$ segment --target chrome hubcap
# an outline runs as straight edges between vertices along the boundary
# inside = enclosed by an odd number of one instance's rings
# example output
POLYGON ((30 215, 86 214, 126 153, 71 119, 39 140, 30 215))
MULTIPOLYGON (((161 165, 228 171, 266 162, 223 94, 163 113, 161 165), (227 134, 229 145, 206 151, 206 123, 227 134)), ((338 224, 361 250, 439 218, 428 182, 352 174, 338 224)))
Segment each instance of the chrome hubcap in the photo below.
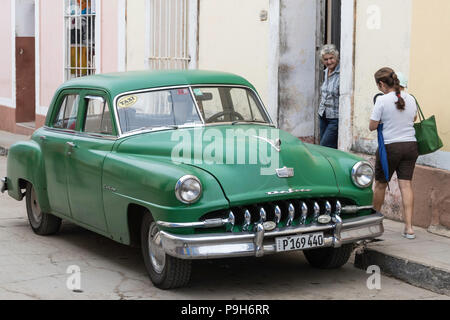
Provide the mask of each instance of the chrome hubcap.
POLYGON ((31 199, 30 197, 31 203, 31 210, 33 219, 35 224, 34 227, 39 227, 40 223, 41 225, 42 217, 42 212, 38 202, 34 188, 31 188, 31 199))
POLYGON ((154 271, 160 274, 163 272, 165 266, 166 256, 164 251, 162 245, 160 233, 154 221, 150 226, 148 237, 149 254, 151 263, 154 271))

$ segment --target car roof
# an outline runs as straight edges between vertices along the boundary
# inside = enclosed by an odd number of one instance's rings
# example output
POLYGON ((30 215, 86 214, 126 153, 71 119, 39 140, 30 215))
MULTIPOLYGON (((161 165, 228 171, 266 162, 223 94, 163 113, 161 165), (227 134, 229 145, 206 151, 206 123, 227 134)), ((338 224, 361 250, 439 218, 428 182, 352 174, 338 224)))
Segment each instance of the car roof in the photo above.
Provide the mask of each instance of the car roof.
POLYGON ((176 86, 181 85, 212 84, 241 85, 256 89, 247 80, 240 76, 230 73, 217 71, 199 70, 165 70, 161 71, 134 71, 122 72, 99 74, 77 78, 67 81, 60 86, 59 90, 74 88, 100 88, 109 91, 112 97, 124 92, 152 88, 176 86))

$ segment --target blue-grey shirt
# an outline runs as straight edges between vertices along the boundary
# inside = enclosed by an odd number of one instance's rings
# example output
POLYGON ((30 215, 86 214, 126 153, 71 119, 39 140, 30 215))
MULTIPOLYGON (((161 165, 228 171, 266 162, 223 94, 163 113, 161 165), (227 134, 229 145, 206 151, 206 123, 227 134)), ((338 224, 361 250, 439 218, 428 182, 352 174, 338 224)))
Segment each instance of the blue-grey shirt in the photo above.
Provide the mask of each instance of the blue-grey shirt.
POLYGON ((324 81, 321 87, 321 98, 319 107, 318 112, 320 116, 328 118, 333 119, 339 118, 339 86, 340 64, 338 64, 333 72, 328 77, 328 68, 326 68, 324 72, 325 74, 324 81))

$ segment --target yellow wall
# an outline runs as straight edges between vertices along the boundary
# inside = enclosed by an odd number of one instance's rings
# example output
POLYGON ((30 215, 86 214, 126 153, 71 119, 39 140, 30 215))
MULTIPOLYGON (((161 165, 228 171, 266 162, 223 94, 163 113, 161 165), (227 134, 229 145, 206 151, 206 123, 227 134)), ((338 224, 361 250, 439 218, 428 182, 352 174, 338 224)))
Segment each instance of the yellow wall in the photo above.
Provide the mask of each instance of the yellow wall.
POLYGON ((269 11, 269 0, 200 0, 199 29, 199 69, 206 69, 217 70, 235 73, 242 76, 248 80, 255 86, 264 102, 267 103, 268 97, 268 75, 269 21, 260 21, 260 14, 261 10, 269 11))
POLYGON ((450 88, 450 82, 449 78, 450 70, 449 58, 450 50, 450 43, 448 35, 450 34, 450 1, 446 0, 413 0, 412 21, 411 53, 409 87, 409 92, 416 96, 426 117, 431 116, 433 113, 436 117, 439 134, 444 144, 442 151, 450 151, 450 104, 449 100, 450 88))

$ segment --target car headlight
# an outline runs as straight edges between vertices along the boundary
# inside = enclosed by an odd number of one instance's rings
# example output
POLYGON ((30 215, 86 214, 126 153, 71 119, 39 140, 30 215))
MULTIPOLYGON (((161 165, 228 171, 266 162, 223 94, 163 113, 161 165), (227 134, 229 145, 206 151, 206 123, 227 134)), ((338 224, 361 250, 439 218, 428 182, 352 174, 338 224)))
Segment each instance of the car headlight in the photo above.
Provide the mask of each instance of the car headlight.
POLYGON ((187 175, 180 178, 177 182, 175 188, 175 194, 178 200, 184 203, 189 204, 196 202, 200 198, 202 191, 202 186, 200 180, 196 177, 191 175, 187 175))
POLYGON ((352 180, 355 185, 360 188, 366 188, 370 186, 372 184, 374 176, 374 170, 372 166, 369 162, 365 161, 360 161, 353 166, 351 173, 352 180))

